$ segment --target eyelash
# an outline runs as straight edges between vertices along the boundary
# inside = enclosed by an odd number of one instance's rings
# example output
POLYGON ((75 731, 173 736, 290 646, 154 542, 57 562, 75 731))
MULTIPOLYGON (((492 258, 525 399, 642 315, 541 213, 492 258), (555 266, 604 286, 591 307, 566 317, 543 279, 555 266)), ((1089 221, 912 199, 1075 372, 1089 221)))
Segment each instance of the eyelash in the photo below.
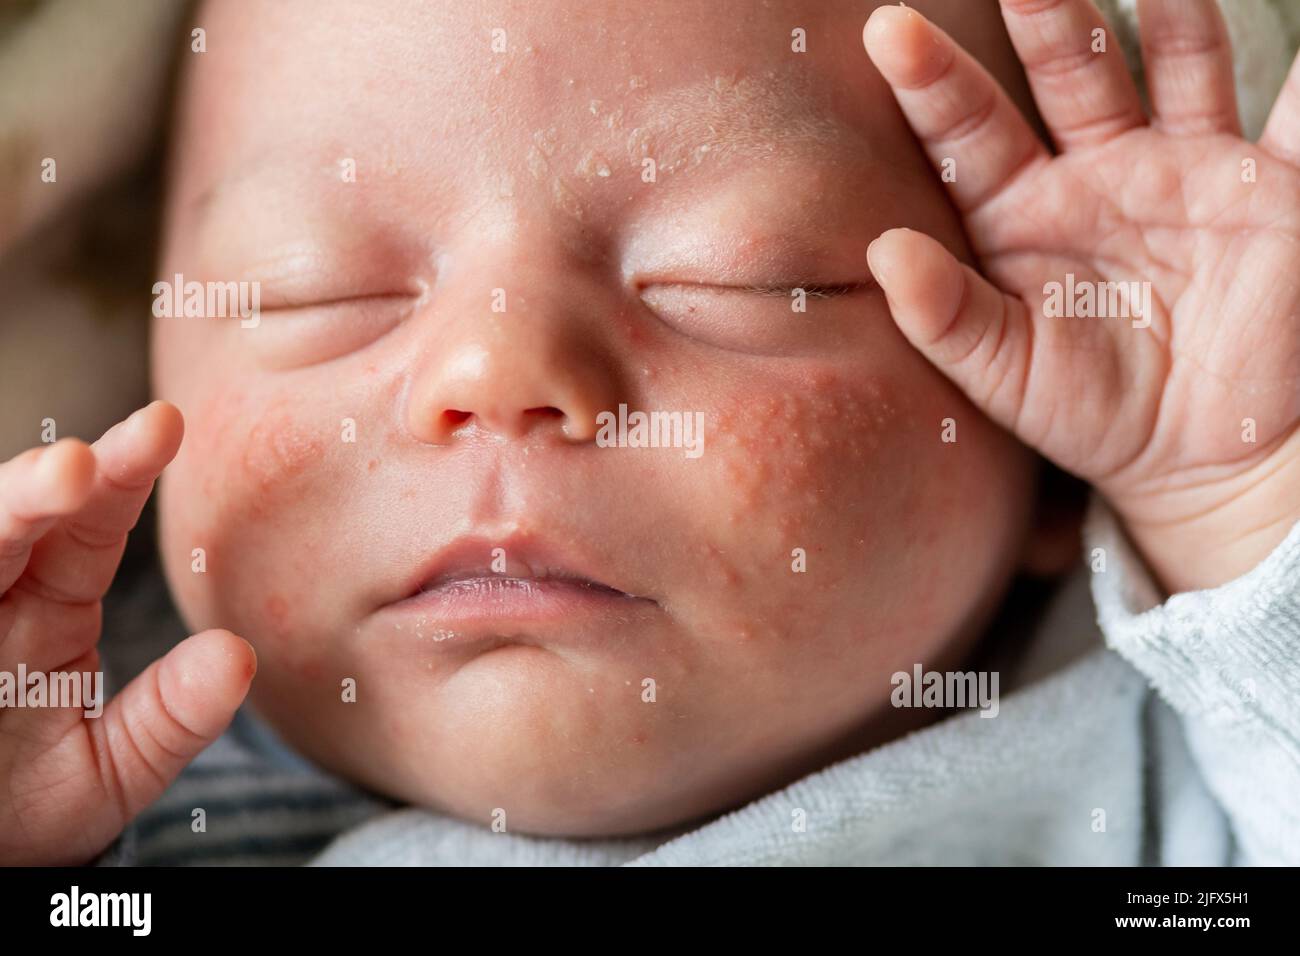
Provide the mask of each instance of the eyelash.
POLYGON ((298 301, 282 295, 279 299, 274 299, 270 306, 262 305, 262 312, 284 312, 288 313, 325 310, 387 303, 392 301, 413 298, 409 293, 378 293, 358 296, 342 296, 333 298, 313 299, 309 296, 304 300, 298 301))
POLYGON ((867 287, 870 283, 863 282, 844 284, 821 284, 813 282, 805 282, 784 286, 750 286, 740 287, 740 291, 753 294, 775 297, 790 297, 796 289, 802 289, 809 298, 833 298, 853 293, 867 287))

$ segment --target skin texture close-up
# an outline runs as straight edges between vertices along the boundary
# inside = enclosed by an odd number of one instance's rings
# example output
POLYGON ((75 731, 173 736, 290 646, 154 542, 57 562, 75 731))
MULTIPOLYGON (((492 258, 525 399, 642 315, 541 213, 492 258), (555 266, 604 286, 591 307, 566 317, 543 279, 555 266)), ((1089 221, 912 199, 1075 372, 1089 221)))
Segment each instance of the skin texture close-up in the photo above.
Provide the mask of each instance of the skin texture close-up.
MULTIPOLYGON (((204 7, 208 52, 187 61, 178 98, 160 276, 260 282, 261 320, 155 318, 152 343, 154 393, 182 410, 187 436, 160 486, 161 552, 174 597, 191 629, 227 627, 257 649, 253 705, 295 749, 370 790, 486 823, 504 809, 512 829, 545 834, 626 834, 671 827, 733 806, 929 718, 887 707, 893 672, 960 666, 1027 551, 1038 461, 981 413, 899 333, 865 258, 868 244, 900 225, 935 236, 962 260, 972 258, 954 211, 862 44, 863 3, 610 3, 570 16, 533 3, 431 4, 392 0, 336 11, 333 3, 253 0, 204 7), (595 416, 620 407, 703 414, 703 454, 692 459, 679 448, 601 447, 595 416), (498 615, 489 577, 499 554, 510 587, 554 589, 529 615, 498 615), (817 56, 790 57, 790 23, 802 25, 817 56), (805 313, 790 309, 790 288, 812 289, 805 313), (494 28, 506 30, 503 53, 489 45, 494 28), (954 421, 959 440, 941 441, 944 420, 954 421)), ((995 14, 977 23, 916 3, 1015 91, 1017 66, 995 14)))

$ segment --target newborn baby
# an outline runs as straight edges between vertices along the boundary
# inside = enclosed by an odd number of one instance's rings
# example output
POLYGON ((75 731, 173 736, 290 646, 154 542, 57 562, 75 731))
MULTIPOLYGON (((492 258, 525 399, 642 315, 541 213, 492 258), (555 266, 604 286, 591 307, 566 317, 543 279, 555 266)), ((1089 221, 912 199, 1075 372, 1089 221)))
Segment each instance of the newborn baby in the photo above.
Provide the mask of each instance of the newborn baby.
MULTIPOLYGON (((163 285, 247 283, 257 308, 154 318, 154 402, 89 447, 69 438, 6 463, 0 501, 0 669, 94 671, 100 606, 129 530, 160 473, 161 554, 174 599, 195 636, 172 650, 92 718, 67 708, 0 713, 0 860, 75 864, 94 860, 249 703, 279 739, 328 773, 443 825, 506 841, 516 835, 627 838, 652 849, 805 778, 805 803, 772 805, 771 832, 810 848, 855 801, 818 769, 878 757, 909 782, 939 777, 982 747, 1049 779, 1070 760, 1030 746, 1043 702, 961 713, 899 691, 905 677, 972 669, 1016 572, 1056 575, 1077 559, 1077 540, 1038 505, 1045 457, 1099 492, 1087 557, 1096 587, 1116 596, 1106 634, 1130 663, 1098 647, 1055 698, 1109 714, 1090 751, 1101 768, 1148 744, 1199 762, 1175 781, 1248 850, 1300 860, 1300 827, 1279 833, 1278 813, 1300 773, 1296 571, 1300 560, 1300 82, 1293 76, 1259 145, 1240 138, 1223 27, 1211 2, 1151 2, 1143 9, 1151 119, 1099 14, 1087 0, 997 3, 917 2, 864 15, 862 3, 588 5, 260 2, 201 7, 206 45, 184 65, 160 269, 163 285), (1049 307, 1061 288, 1144 287, 1125 316, 1049 307), (635 412, 701 424, 695 444, 617 440, 635 412), (1167 594, 1196 591, 1199 613, 1137 618, 1146 574, 1167 594), (1224 753, 1249 754, 1273 783, 1234 791, 1224 753), (1139 715, 1154 684, 1172 707, 1155 743, 1139 715), (964 744, 915 750, 947 724, 963 727, 964 744), (1243 695, 1231 655, 1259 665, 1243 695), (1058 154, 1035 133, 1030 92, 1058 154)), ((1117 813, 1130 777, 1069 804, 1080 838, 1037 833, 1031 793, 1004 809, 1024 839, 1005 858, 1057 862, 1181 860, 1145 845, 1139 814, 1117 813)), ((845 862, 890 862, 899 830, 862 840, 845 862)), ((935 862, 990 861, 984 849, 964 857, 933 832, 935 862)), ((784 861, 734 846, 714 860, 784 861)))

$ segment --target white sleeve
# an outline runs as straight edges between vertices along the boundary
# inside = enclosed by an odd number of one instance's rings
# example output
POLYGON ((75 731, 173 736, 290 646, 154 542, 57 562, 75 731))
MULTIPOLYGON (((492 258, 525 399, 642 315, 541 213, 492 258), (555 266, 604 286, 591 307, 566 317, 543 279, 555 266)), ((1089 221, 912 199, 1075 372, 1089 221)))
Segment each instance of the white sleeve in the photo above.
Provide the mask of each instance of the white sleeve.
POLYGON ((1164 600, 1151 574, 1125 534, 1115 513, 1094 493, 1085 528, 1086 556, 1093 568, 1092 591, 1106 643, 1138 669, 1182 719, 1188 743, 1203 779, 1230 819, 1237 848, 1236 862, 1251 864, 1300 864, 1300 522, 1268 557, 1250 572, 1217 588, 1176 594, 1164 600))

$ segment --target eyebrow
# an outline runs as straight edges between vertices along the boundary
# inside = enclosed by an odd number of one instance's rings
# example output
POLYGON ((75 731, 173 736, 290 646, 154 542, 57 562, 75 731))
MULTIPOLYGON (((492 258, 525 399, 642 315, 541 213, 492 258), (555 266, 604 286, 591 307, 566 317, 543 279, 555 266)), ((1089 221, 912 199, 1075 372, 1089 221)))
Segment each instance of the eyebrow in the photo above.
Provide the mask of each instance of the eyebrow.
POLYGON ((628 148, 633 159, 654 158, 660 170, 696 164, 709 155, 772 156, 791 147, 832 157, 836 155, 866 158, 873 150, 862 130, 832 112, 825 100, 815 95, 806 74, 801 71, 770 71, 741 77, 720 75, 651 95, 636 111, 628 148))
MULTIPOLYGON (((188 198, 184 201, 193 215, 201 215, 223 195, 244 184, 263 181, 282 191, 285 187, 282 180, 277 180, 274 174, 283 170, 301 171, 303 164, 282 158, 285 145, 281 144, 277 149, 262 148, 188 198)), ((333 174, 337 169, 337 160, 329 161, 318 157, 315 161, 318 173, 333 174)))

